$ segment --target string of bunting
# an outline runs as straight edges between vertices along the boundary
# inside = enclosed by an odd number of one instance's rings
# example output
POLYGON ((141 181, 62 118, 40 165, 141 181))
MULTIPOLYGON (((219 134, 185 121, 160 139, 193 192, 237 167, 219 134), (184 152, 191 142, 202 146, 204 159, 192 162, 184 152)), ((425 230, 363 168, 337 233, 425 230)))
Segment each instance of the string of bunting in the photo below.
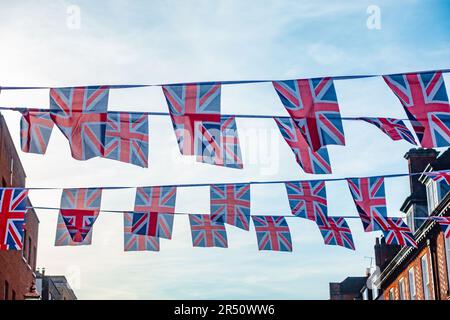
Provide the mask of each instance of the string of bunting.
POLYGON ((58 127, 69 141, 72 157, 78 160, 86 160, 96 157, 112 159, 142 167, 148 167, 149 136, 148 115, 166 116, 170 115, 181 155, 195 156, 197 161, 228 168, 243 169, 243 163, 237 127, 235 118, 273 118, 286 142, 293 152, 296 160, 304 172, 312 174, 331 174, 332 170, 327 145, 346 145, 342 120, 361 120, 376 126, 393 140, 404 140, 414 145, 419 145, 426 148, 450 147, 450 107, 442 74, 450 70, 439 70, 387 75, 382 75, 385 82, 402 104, 415 134, 410 131, 402 119, 375 117, 341 117, 337 96, 333 81, 338 80, 372 77, 379 75, 344 76, 289 80, 260 80, 228 81, 154 85, 161 86, 168 105, 169 112, 116 112, 108 110, 109 89, 154 86, 148 85, 112 85, 77 87, 2 87, 3 90, 24 89, 50 89, 50 109, 1 107, 2 110, 13 110, 21 112, 21 147, 24 152, 45 154, 54 125, 58 127), (289 116, 241 115, 227 115, 221 113, 221 84, 255 83, 271 82, 289 116))
MULTIPOLYGON (((190 223, 193 247, 228 247, 225 224, 249 231, 252 220, 256 233, 259 250, 292 251, 292 241, 289 227, 286 220, 287 215, 250 215, 250 183, 237 183, 235 184, 210 184, 210 214, 195 214, 175 212, 177 186, 164 186, 136 187, 134 211, 100 210, 102 188, 81 188, 63 189, 60 208, 42 207, 34 207, 29 205, 27 188, 0 188, 0 195, 0 250, 21 250, 23 246, 23 232, 25 225, 25 214, 29 208, 40 209, 59 210, 55 246, 80 245, 89 245, 92 241, 93 226, 100 212, 124 213, 124 251, 160 251, 160 239, 172 239, 173 221, 176 214, 188 214, 190 223)), ((292 217, 307 219, 315 223, 319 229, 325 244, 340 246, 355 250, 352 234, 344 216, 328 216, 328 210, 325 180, 284 182, 292 217)), ((381 231, 384 235, 387 244, 417 247, 413 234, 401 217, 388 217, 385 193, 384 177, 364 177, 362 178, 346 178, 348 185, 365 232, 381 231)), ((450 170, 422 173, 439 184, 447 191, 450 190, 450 170)), ((427 219, 437 222, 442 226, 446 237, 450 237, 450 217, 433 216, 427 219)))

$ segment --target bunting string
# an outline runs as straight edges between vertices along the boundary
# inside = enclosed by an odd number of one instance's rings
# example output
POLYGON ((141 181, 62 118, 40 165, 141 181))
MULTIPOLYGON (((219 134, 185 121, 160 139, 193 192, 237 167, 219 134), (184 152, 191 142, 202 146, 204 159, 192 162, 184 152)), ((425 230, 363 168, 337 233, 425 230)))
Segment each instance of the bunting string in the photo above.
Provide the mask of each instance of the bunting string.
MULTIPOLYGON (((162 83, 154 84, 129 84, 107 85, 101 85, 106 86, 111 89, 126 89, 146 87, 156 87, 180 85, 187 85, 191 84, 206 85, 216 84, 227 85, 245 84, 266 83, 282 81, 305 80, 312 80, 324 78, 325 77, 315 77, 311 78, 299 78, 279 80, 275 79, 264 79, 242 80, 211 81, 199 82, 162 83)), ((408 72, 389 74, 372 74, 352 75, 330 76, 326 77, 335 80, 349 80, 366 78, 381 77, 387 75, 391 76, 412 74, 419 73, 431 73, 435 72, 450 73, 450 69, 435 69, 437 70, 432 70, 408 72)), ((39 90, 56 88, 54 89, 66 89, 78 86, 66 86, 62 87, 48 86, 0 86, 0 90, 39 90)), ((93 87, 98 85, 89 85, 93 87)), ((87 85, 81 85, 84 87, 87 85)))

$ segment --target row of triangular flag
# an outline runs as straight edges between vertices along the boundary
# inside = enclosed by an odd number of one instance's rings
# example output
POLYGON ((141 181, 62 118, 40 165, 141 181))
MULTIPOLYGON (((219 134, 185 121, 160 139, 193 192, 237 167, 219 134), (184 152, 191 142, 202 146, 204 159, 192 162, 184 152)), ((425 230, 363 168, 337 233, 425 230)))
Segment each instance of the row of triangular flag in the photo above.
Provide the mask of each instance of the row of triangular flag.
MULTIPOLYGON (((292 251, 292 243, 289 227, 284 216, 250 215, 250 184, 229 184, 225 185, 210 185, 210 214, 189 214, 193 245, 200 247, 227 247, 227 238, 225 223, 248 231, 251 218, 254 225, 260 250, 292 251)), ((172 239, 173 219, 174 221, 177 186, 157 186, 155 187, 140 187, 136 189, 134 212, 124 212, 124 243, 126 251, 139 250, 159 251, 159 238, 172 239)), ((387 211, 383 176, 367 178, 348 178, 347 181, 358 212, 366 232, 380 230, 384 233, 387 244, 416 247, 416 242, 411 231, 401 218, 387 217, 387 211)), ((343 217, 328 217, 325 181, 285 182, 288 199, 293 216, 311 220, 316 223, 324 239, 325 244, 342 246, 354 250, 355 248, 350 228, 343 217)), ((99 214, 102 192, 102 188, 84 188, 82 189, 64 189, 62 195, 56 237, 56 246, 90 244, 92 240, 92 228, 99 214)), ((0 249, 21 250, 23 241, 23 229, 27 204, 27 190, 22 188, 2 188, 1 194, 0 229, 0 249)), ((433 180, 450 186, 450 171, 426 173, 433 180)), ((450 236, 450 217, 431 217, 445 227, 446 238, 450 236)))
MULTIPOLYGON (((50 111, 22 110, 21 131, 22 151, 42 154, 46 151, 53 125, 57 125, 69 141, 73 158, 83 160, 99 156, 134 164, 143 167, 148 167, 148 118, 145 113, 134 113, 108 112, 109 86, 57 88, 50 89, 50 111)), ((273 85, 290 117, 274 117, 283 136, 295 154, 297 161, 307 173, 322 174, 332 173, 326 145, 345 145, 343 125, 336 93, 332 77, 300 80, 273 81, 273 85)), ((221 83, 204 84, 182 84, 162 86, 181 153, 185 155, 195 155, 198 161, 228 167, 239 168, 243 167, 235 116, 221 116, 221 83)), ((443 78, 441 71, 383 76, 384 80, 401 102, 422 147, 429 148, 450 146, 450 108, 443 78)), ((414 136, 401 119, 360 117, 356 119, 368 122, 378 127, 393 140, 403 139, 416 145, 414 136)))

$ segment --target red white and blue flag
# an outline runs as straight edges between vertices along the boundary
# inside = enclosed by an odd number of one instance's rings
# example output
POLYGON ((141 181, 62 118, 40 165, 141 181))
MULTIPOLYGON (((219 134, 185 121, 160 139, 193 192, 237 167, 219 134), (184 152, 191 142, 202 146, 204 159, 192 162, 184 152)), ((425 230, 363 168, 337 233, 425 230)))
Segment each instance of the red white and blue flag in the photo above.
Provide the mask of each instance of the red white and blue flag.
POLYGON ((20 124, 21 132, 21 150, 28 153, 45 154, 47 148, 54 124, 50 116, 50 112, 28 111, 23 111, 20 124))
POLYGON ((301 181, 297 182, 293 182, 285 183, 287 193, 292 214, 296 216, 314 221, 323 220, 328 216, 326 190, 326 186, 324 181, 301 181))
POLYGON ((293 120, 289 118, 277 117, 279 118, 274 118, 283 137, 293 152, 295 156, 297 163, 301 166, 305 173, 316 174, 331 174, 332 172, 331 166, 327 149, 326 147, 322 147, 315 152, 309 146, 300 131, 300 130, 293 120))
POLYGON ((368 232, 379 230, 383 230, 385 226, 385 219, 387 216, 387 211, 385 194, 384 179, 383 177, 366 177, 364 178, 348 178, 347 181, 354 201, 365 231, 368 232))
POLYGON ((257 237, 259 250, 280 251, 292 251, 292 242, 289 227, 287 223, 285 218, 281 216, 252 216, 253 221, 257 237))
POLYGON ((91 230, 96 219, 98 215, 98 211, 94 210, 67 209, 66 209, 61 209, 60 212, 67 229, 73 241, 78 243, 83 242, 87 235, 91 230))
POLYGON ((162 87, 168 105, 180 151, 184 155, 194 155, 212 158, 217 157, 216 153, 221 153, 220 139, 221 133, 221 109, 220 104, 221 84, 195 84, 167 85, 162 87))
POLYGON ((273 85, 289 114, 299 127, 304 137, 311 148, 315 151, 326 145, 345 145, 345 141, 343 127, 336 94, 332 78, 328 77, 324 78, 307 79, 299 80, 274 81, 273 85))
POLYGON ((438 216, 434 216, 430 218, 440 225, 445 237, 446 238, 450 238, 450 217, 438 216))
POLYGON ((205 146, 204 153, 205 154, 197 156, 197 161, 230 168, 243 169, 243 163, 240 146, 235 117, 229 116, 221 116, 221 125, 220 150, 214 150, 210 148, 214 145, 205 146))
POLYGON ((341 246, 355 251, 355 246, 353 240, 350 228, 344 218, 340 217, 327 217, 325 220, 318 224, 319 229, 326 245, 332 245, 341 246))
POLYGON ((56 233, 55 246, 72 246, 91 245, 92 243, 92 232, 93 230, 92 227, 85 237, 81 242, 74 242, 67 228, 66 222, 64 220, 61 214, 58 214, 57 228, 56 233))
POLYGON ((385 218, 386 224, 383 230, 383 233, 387 244, 390 244, 404 246, 409 246, 417 248, 417 244, 414 238, 413 234, 410 229, 402 219, 403 218, 385 218))
POLYGON ((378 118, 366 117, 362 117, 358 118, 372 124, 379 128, 382 132, 389 136, 392 140, 397 141, 402 139, 414 145, 417 145, 413 135, 410 131, 406 126, 403 121, 399 119, 387 118, 378 118))
POLYGON ((219 221, 212 221, 210 215, 206 214, 190 214, 189 218, 191 230, 193 246, 196 247, 219 247, 226 248, 228 247, 226 230, 223 222, 219 221))
POLYGON ((132 224, 133 214, 129 212, 124 212, 124 251, 160 251, 160 237, 155 237, 143 235, 135 234, 132 231, 132 224))
POLYGON ((421 146, 425 148, 445 147, 450 145, 450 107, 443 77, 441 71, 436 72, 432 72, 401 74, 383 76, 385 81, 401 102, 408 117, 418 137, 421 146))
POLYGON ((72 157, 78 160, 84 160, 103 155, 103 151, 105 138, 105 130, 107 118, 107 108, 108 104, 109 88, 105 86, 92 86, 90 87, 58 88, 50 89, 50 102, 51 116, 53 120, 69 141, 72 157))
POLYGON ((100 210, 102 190, 101 188, 81 188, 79 189, 64 189, 61 198, 61 209, 58 216, 57 229, 56 233, 55 246, 67 246, 90 245, 92 242, 93 227, 88 228, 90 229, 81 241, 74 241, 69 231, 65 220, 64 219, 61 211, 64 209, 71 209, 93 211, 98 215, 100 210))
POLYGON ((28 190, 20 188, 0 188, 0 250, 22 250, 23 246, 23 235, 25 220, 25 214, 27 210, 28 190))
POLYGON ((237 227, 249 231, 250 209, 250 184, 234 184, 232 185, 210 185, 210 203, 211 221, 220 221, 237 227))
POLYGON ((149 143, 148 126, 148 116, 144 114, 130 113, 108 113, 105 135, 105 144, 103 157, 133 164, 144 168, 148 167, 148 147, 149 143))
POLYGON ((132 232, 135 234, 151 236, 169 239, 172 239, 172 233, 174 216, 176 199, 176 187, 168 186, 158 186, 156 187, 141 187, 136 190, 135 204, 132 222, 132 232))
POLYGON ((441 171, 439 172, 426 172, 425 175, 432 179, 434 181, 439 182, 443 182, 447 184, 448 185, 450 185, 450 171, 441 171))

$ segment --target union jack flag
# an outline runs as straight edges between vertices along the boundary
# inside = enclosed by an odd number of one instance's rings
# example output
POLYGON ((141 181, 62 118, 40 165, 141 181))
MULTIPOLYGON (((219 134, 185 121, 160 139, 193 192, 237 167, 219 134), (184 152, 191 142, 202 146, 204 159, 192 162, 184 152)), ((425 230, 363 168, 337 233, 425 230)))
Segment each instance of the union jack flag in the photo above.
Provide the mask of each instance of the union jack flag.
POLYGON ((215 222, 220 221, 248 231, 249 230, 250 210, 250 184, 236 184, 232 185, 210 185, 210 200, 211 220, 215 222))
POLYGON ((298 80, 274 81, 273 84, 283 104, 300 129, 309 146, 315 151, 319 150, 323 146, 332 144, 339 145, 345 145, 345 141, 343 127, 336 94, 332 78, 331 77, 321 78, 298 80))
POLYGON ((23 111, 20 124, 21 130, 21 150, 28 153, 45 154, 54 124, 50 117, 50 113, 46 112, 30 111, 23 111))
POLYGON ((351 178, 347 179, 348 184, 359 215, 360 217, 365 231, 368 232, 379 230, 383 230, 385 226, 385 219, 387 216, 386 200, 385 198, 384 177, 368 177, 366 178, 351 178))
POLYGON ((401 140, 405 140, 413 145, 417 145, 413 135, 406 126, 403 121, 399 119, 387 118, 379 118, 361 117, 360 119, 372 124, 379 128, 383 132, 390 137, 393 141, 401 140))
POLYGON ((66 209, 61 209, 61 215, 69 233, 71 237, 74 242, 83 242, 87 235, 91 230, 94 223, 98 215, 98 211, 92 210, 66 209))
POLYGON ((311 149, 304 138, 299 129, 293 120, 288 118, 274 118, 275 122, 276 122, 283 137, 292 150, 295 155, 297 163, 299 164, 306 173, 315 174, 331 174, 332 172, 328 153, 326 147, 322 147, 316 152, 311 149))
POLYGON ((383 233, 387 244, 391 244, 403 246, 409 246, 417 248, 417 244, 411 231, 404 221, 400 218, 385 218, 386 225, 383 230, 383 233))
POLYGON ((429 72, 382 76, 385 81, 401 102, 419 139, 421 146, 426 148, 443 147, 450 145, 450 108, 442 73, 443 72, 429 72))
MULTIPOLYGON (((102 189, 98 188, 82 188, 80 189, 64 189, 61 198, 61 209, 93 210, 98 215, 100 209, 102 189)), ((90 245, 92 241, 92 236, 93 228, 91 227, 90 229, 82 240, 78 242, 73 240, 66 225, 66 223, 60 210, 58 217, 57 228, 56 233, 55 246, 67 246, 86 245, 90 245)))
POLYGON ((72 157, 78 160, 86 160, 94 157, 103 155, 105 136, 105 131, 107 116, 107 110, 109 91, 108 87, 102 86, 98 87, 55 88, 50 90, 50 102, 51 116, 53 120, 69 141, 72 157))
POLYGON ((450 238, 450 217, 436 216, 432 217, 430 218, 439 224, 444 234, 445 238, 450 238))
POLYGON ((124 212, 124 251, 160 251, 160 241, 158 237, 154 237, 150 236, 134 234, 131 229, 132 229, 132 221, 133 217, 132 213, 128 212, 124 212))
POLYGON ((350 228, 344 218, 340 217, 329 217, 324 220, 324 223, 318 224, 321 233, 323 238, 326 245, 332 245, 341 246, 355 251, 355 248, 350 228))
POLYGON ((212 221, 209 214, 190 214, 189 217, 190 222, 193 245, 195 247, 219 247, 226 248, 228 247, 226 230, 223 222, 217 221, 212 221))
POLYGON ((162 238, 171 239, 172 234, 176 197, 176 187, 166 186, 161 187, 143 187, 137 188, 135 202, 132 225, 132 232, 136 234, 161 237, 162 238))
POLYGON ((433 180, 433 181, 440 182, 444 182, 448 185, 450 185, 450 171, 442 171, 438 172, 428 172, 424 174, 433 180))
POLYGON ((221 119, 221 125, 220 152, 213 152, 208 148, 205 149, 207 155, 197 155, 197 161, 225 167, 241 169, 243 168, 243 164, 240 146, 235 117, 229 116, 222 116, 221 119))
POLYGON ((180 150, 183 155, 194 155, 214 158, 221 151, 220 142, 221 119, 220 112, 221 109, 220 104, 221 84, 185 84, 183 85, 167 85, 162 87, 169 109, 180 150))
POLYGON ((22 250, 23 246, 23 233, 25 221, 25 214, 27 210, 28 190, 20 188, 0 188, 0 203, 1 207, 0 214, 0 250, 22 250))
POLYGON ((299 182, 290 182, 285 184, 292 214, 299 217, 311 220, 315 222, 325 220, 328 214, 327 211, 327 207, 326 186, 324 181, 301 181, 299 182))
POLYGON ((65 222, 61 214, 58 214, 57 228, 56 233, 55 246, 74 246, 87 245, 91 245, 92 241, 92 227, 85 237, 81 242, 74 242, 68 230, 65 222))
POLYGON ((292 242, 289 227, 287 223, 285 218, 280 216, 252 216, 252 218, 257 236, 259 250, 280 251, 292 251, 292 242))
POLYGON ((129 163, 142 167, 148 167, 148 116, 144 114, 122 113, 109 113, 107 117, 107 122, 105 134, 105 145, 103 157, 111 159, 118 160, 122 162, 129 163))

